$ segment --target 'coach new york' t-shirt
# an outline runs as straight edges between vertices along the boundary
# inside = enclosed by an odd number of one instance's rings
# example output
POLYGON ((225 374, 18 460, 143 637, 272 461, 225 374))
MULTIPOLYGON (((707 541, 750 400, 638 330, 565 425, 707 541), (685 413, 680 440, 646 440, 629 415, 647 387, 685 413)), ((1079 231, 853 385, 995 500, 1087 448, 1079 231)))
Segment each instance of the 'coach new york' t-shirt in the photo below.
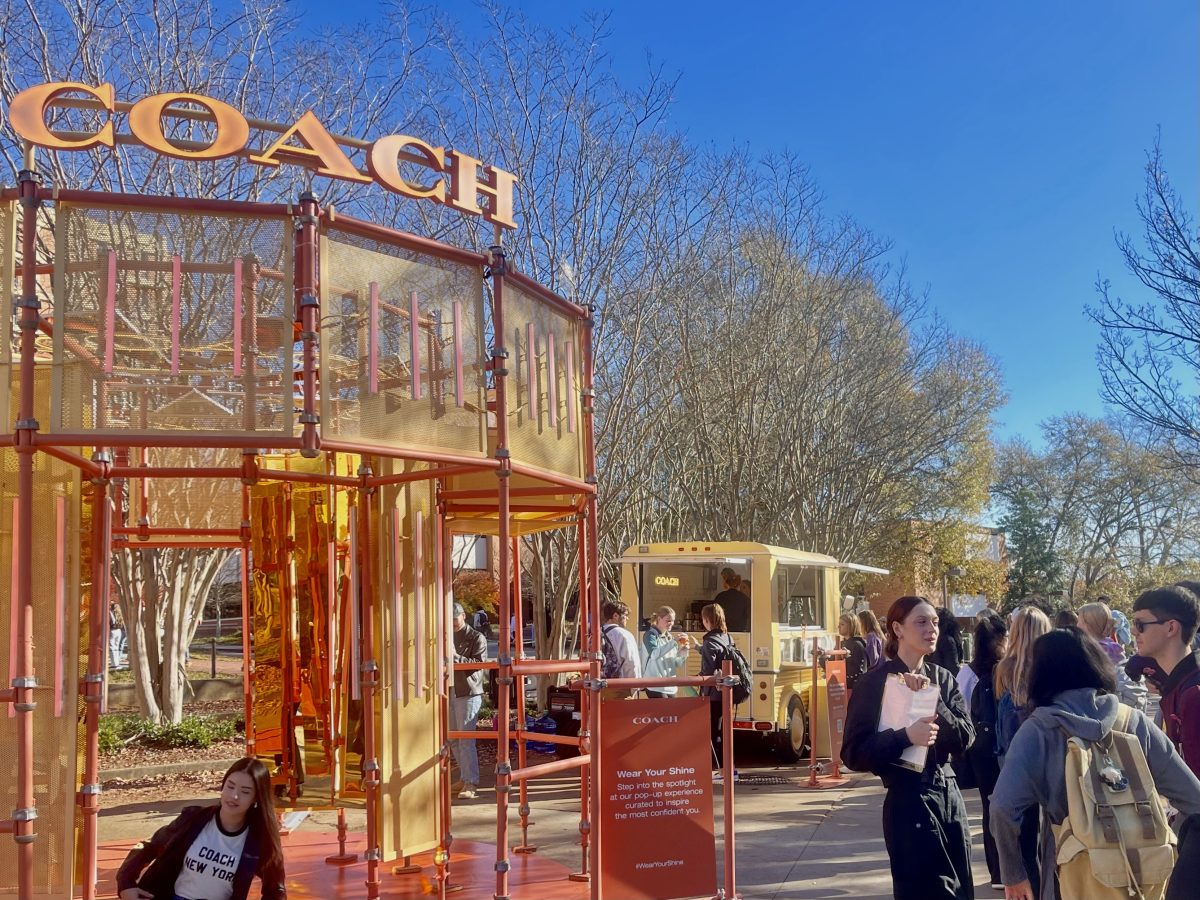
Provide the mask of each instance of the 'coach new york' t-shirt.
POLYGON ((218 813, 209 821, 191 845, 185 856, 181 870, 175 882, 174 891, 177 896, 191 900, 231 900, 233 892, 233 879, 245 845, 248 823, 236 833, 225 832, 220 826, 218 813))

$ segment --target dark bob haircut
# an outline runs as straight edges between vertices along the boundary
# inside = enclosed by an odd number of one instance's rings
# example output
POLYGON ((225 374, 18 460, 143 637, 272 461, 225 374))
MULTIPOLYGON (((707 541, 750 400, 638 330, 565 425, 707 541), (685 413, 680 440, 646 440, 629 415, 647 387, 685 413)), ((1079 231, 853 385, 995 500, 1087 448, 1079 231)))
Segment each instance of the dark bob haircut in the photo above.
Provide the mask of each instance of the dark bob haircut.
POLYGON ((1034 643, 1029 694, 1033 706, 1048 706, 1064 691, 1080 688, 1091 688, 1100 693, 1116 694, 1116 676, 1114 664, 1095 640, 1077 627, 1053 629, 1034 643))
POLYGON ((971 665, 972 670, 980 677, 991 674, 1002 655, 1000 650, 1008 631, 1005 621, 997 615, 988 615, 977 622, 975 632, 975 657, 971 665))

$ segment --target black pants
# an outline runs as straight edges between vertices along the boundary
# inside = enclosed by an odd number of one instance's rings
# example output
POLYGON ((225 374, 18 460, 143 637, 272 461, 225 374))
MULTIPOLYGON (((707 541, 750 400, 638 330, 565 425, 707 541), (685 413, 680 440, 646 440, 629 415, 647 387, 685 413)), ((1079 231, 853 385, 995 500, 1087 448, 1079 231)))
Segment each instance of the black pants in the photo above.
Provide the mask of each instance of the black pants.
POLYGON ((710 734, 711 744, 714 756, 714 768, 721 768, 723 764, 722 719, 722 702, 710 702, 710 734))
POLYGON ((925 783, 914 777, 893 783, 889 788, 883 805, 883 828, 885 842, 889 855, 895 900, 974 900, 970 836, 966 808, 954 778, 940 778, 934 783, 925 783))
POLYGON ((973 758, 972 763, 975 774, 982 805, 982 828, 985 859, 991 883, 996 884, 1002 883, 997 846, 990 827, 990 800, 999 776, 999 764, 989 753, 986 759, 973 758))
POLYGON ((1178 850, 1179 856, 1166 892, 1165 900, 1190 900, 1195 897, 1196 885, 1200 883, 1200 815, 1192 815, 1185 820, 1180 829, 1178 850))
POLYGON ((1034 898, 1040 897, 1041 888, 1041 870, 1039 848, 1041 810, 1039 806, 1034 806, 1023 813, 1019 838, 1022 859, 1031 884, 1034 898))

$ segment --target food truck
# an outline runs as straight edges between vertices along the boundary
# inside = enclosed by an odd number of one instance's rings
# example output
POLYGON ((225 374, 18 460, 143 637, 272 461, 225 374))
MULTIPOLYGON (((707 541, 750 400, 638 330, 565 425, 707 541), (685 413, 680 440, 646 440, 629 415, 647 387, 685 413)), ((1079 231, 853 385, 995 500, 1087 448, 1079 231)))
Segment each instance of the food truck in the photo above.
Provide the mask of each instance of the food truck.
MULTIPOLYGON (((734 731, 753 731, 772 742, 781 760, 794 763, 807 753, 810 739, 816 739, 818 756, 829 755, 829 741, 823 680, 818 687, 819 716, 810 734, 809 711, 812 707, 813 639, 820 653, 837 647, 837 621, 841 610, 840 573, 846 569, 884 571, 856 564, 840 563, 831 556, 751 542, 683 541, 632 546, 617 561, 621 567, 621 597, 638 618, 639 641, 656 609, 667 605, 676 612, 675 630, 688 633, 698 644, 703 638, 700 610, 726 588, 720 573, 727 567, 750 584, 749 629, 735 631, 731 621, 730 636, 754 671, 751 696, 735 708, 734 731)), ((694 649, 682 674, 698 675, 700 654, 694 649)))

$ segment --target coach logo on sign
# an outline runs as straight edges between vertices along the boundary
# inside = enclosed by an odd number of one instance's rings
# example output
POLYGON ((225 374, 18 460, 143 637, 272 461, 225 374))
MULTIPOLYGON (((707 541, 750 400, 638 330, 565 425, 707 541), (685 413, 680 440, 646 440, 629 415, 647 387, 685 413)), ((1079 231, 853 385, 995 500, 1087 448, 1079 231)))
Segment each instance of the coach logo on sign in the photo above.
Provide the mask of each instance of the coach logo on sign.
POLYGON ((112 84, 94 86, 73 82, 58 82, 28 88, 15 97, 9 107, 9 122, 16 135, 33 144, 53 150, 86 150, 135 142, 164 155, 186 160, 213 160, 239 155, 256 164, 272 168, 284 163, 307 167, 326 177, 361 183, 374 181, 386 189, 416 199, 427 199, 508 228, 515 228, 513 198, 517 177, 456 150, 432 146, 416 137, 395 134, 375 140, 365 152, 367 174, 359 170, 343 147, 310 110, 288 127, 263 128, 280 134, 266 150, 248 148, 250 125, 243 113, 218 99, 190 93, 165 93, 147 97, 132 105, 117 101, 112 84), (105 123, 92 134, 57 134, 46 125, 46 114, 57 104, 93 109, 109 114, 105 123), (185 146, 167 137, 162 124, 167 116, 203 119, 213 124, 216 133, 210 144, 185 146), (430 170, 435 176, 426 184, 415 183, 401 173, 401 162, 430 170), (112 118, 117 112, 127 112, 129 135, 117 134, 112 118), (203 114, 177 107, 185 103, 203 109, 203 114), (84 94, 88 99, 68 98, 67 94, 84 94), (480 206, 480 194, 487 196, 487 206, 480 206))
POLYGON ((679 716, 640 716, 632 718, 632 724, 638 725, 651 724, 664 724, 675 723, 679 721, 679 716))

